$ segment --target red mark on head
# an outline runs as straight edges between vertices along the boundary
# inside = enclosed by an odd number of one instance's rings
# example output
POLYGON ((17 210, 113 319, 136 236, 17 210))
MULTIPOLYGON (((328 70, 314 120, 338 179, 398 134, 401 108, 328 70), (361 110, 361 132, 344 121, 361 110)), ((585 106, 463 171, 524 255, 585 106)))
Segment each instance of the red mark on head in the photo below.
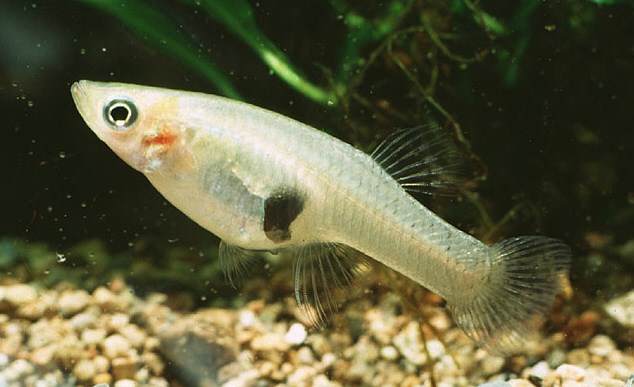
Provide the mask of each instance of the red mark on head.
POLYGON ((176 135, 166 127, 162 127, 157 134, 152 135, 144 137, 143 142, 144 146, 161 145, 171 146, 176 140, 176 135))

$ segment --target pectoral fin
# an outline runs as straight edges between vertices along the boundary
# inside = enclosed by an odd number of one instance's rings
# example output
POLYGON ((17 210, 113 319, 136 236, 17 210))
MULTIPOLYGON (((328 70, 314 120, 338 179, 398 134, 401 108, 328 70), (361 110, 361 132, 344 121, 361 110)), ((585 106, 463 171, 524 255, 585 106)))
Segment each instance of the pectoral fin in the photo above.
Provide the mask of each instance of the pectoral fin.
POLYGON ((219 247, 219 262, 227 280, 232 287, 236 288, 242 281, 256 257, 258 252, 256 251, 249 250, 221 241, 219 247))

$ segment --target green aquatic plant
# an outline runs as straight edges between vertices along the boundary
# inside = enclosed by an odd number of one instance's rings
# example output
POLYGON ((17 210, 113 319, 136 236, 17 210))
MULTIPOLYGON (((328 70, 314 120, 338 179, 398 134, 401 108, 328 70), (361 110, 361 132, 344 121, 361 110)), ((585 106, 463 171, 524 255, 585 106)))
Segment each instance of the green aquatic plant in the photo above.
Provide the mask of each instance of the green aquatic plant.
MULTIPOLYGON (((364 63, 362 53, 367 46, 381 40, 396 29, 401 18, 414 0, 393 0, 383 7, 384 12, 373 19, 368 19, 350 9, 345 2, 334 0, 329 1, 333 8, 341 17, 348 31, 334 78, 329 85, 317 85, 306 77, 277 46, 262 31, 257 25, 251 4, 246 0, 180 0, 184 4, 193 8, 201 8, 215 22, 222 25, 245 44, 283 81, 307 98, 321 104, 335 104, 349 80, 364 63)), ((214 85, 222 94, 237 99, 241 99, 240 94, 232 83, 226 71, 215 66, 211 59, 200 54, 191 41, 181 33, 175 21, 166 14, 142 0, 77 0, 92 6, 116 18, 144 41, 160 49, 168 55, 179 60, 214 85)))

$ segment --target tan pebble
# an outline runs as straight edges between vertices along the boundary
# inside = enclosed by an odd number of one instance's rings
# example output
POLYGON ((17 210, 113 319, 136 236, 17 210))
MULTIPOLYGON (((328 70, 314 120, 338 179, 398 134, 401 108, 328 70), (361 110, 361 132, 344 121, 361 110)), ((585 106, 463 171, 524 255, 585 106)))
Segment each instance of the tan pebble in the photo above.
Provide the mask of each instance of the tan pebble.
POLYGON ((161 377, 153 377, 151 378, 150 378, 147 384, 148 386, 157 387, 170 387, 170 383, 165 379, 161 377))
POLYGON ((95 345, 99 344, 106 338, 107 334, 106 330, 102 329, 85 329, 81 334, 81 341, 85 344, 91 344, 95 345))
POLYGON ((127 339, 134 348, 140 349, 144 344, 148 335, 140 328, 136 325, 132 324, 128 324, 119 329, 119 333, 127 339))
POLYGON ((165 364, 159 355, 153 352, 144 352, 142 355, 142 360, 153 374, 158 376, 163 374, 165 368, 165 364))
POLYGON ((406 359, 413 364, 419 366, 424 364, 427 360, 424 347, 421 341, 420 328, 418 322, 413 321, 408 324, 406 328, 398 333, 393 339, 392 343, 406 359))
POLYGON ((128 379, 121 379, 123 380, 118 380, 114 383, 114 387, 135 387, 138 385, 137 384, 134 380, 128 379))
POLYGON ((611 338, 605 335, 600 334, 593 337, 587 346, 588 350, 591 355, 597 356, 605 358, 613 352, 615 351, 616 347, 615 343, 613 342, 611 338))
POLYGON ((70 319, 70 323, 73 328, 78 331, 82 331, 89 328, 93 326, 97 323, 97 316, 93 313, 82 312, 75 315, 70 319))
POLYGON ((108 373, 97 373, 93 378, 92 383, 95 384, 104 383, 108 384, 112 383, 112 375, 108 373))
POLYGON ((150 336, 145 341, 143 349, 146 351, 157 351, 160 346, 160 341, 157 337, 150 336))
POLYGON ((322 356, 327 353, 331 352, 331 347, 329 342, 322 334, 316 333, 318 334, 312 334, 307 337, 306 343, 310 345, 313 350, 318 356, 322 356))
POLYGON ((398 351, 395 347, 391 345, 383 346, 380 350, 380 355, 383 359, 392 361, 397 359, 399 355, 398 351))
POLYGON ((321 362, 324 366, 325 367, 329 367, 333 365, 336 361, 337 360, 337 356, 335 354, 331 353, 326 353, 322 356, 321 361, 321 362))
POLYGON ((280 372, 284 375, 286 376, 290 374, 293 370, 294 369, 293 365, 287 362, 285 362, 281 365, 280 370, 280 372))
POLYGON ((15 306, 31 303, 36 301, 38 297, 38 293, 36 289, 30 285, 24 284, 17 284, 3 287, 4 299, 9 303, 15 306))
POLYGON ((283 336, 275 333, 266 333, 262 335, 254 338, 251 342, 251 349, 257 351, 278 351, 283 352, 287 351, 290 347, 289 343, 285 341, 283 336))
POLYGON ((340 386, 340 384, 336 382, 329 380, 327 376, 323 374, 319 374, 314 377, 312 381, 312 386, 315 387, 333 387, 340 386))
POLYGON ((105 339, 102 344, 103 348, 104 355, 110 359, 113 359, 117 357, 125 356, 130 351, 131 347, 127 339, 122 336, 118 334, 113 334, 105 339))
POLYGON ((97 356, 96 356, 92 359, 98 373, 103 373, 107 372, 110 368, 110 361, 104 356, 99 355, 97 356))
POLYGON ((78 380, 83 381, 87 381, 92 380, 97 373, 96 368, 92 360, 86 359, 82 359, 77 362, 73 368, 73 374, 78 380))
POLYGON ((43 367, 50 365, 51 361, 52 361, 56 351, 57 346, 56 344, 52 344, 44 347, 37 348, 31 353, 30 360, 32 363, 38 366, 43 367))
POLYGON ((556 373, 560 375, 563 380, 582 381, 586 374, 586 372, 583 368, 573 365, 567 364, 563 364, 556 368, 556 373))
POLYGON ((400 386, 405 387, 413 387, 418 386, 421 384, 419 379, 417 376, 413 375, 408 375, 400 384, 400 386))
POLYGON ((118 296, 105 287, 98 287, 93 293, 93 299, 96 304, 100 306, 103 310, 108 311, 121 312, 125 310, 127 306, 127 303, 122 303, 118 298, 118 296))
POLYGON ((527 380, 523 379, 512 379, 508 381, 508 383, 510 386, 511 387, 535 387, 535 385, 527 380))
POLYGON ((309 366, 300 366, 288 376, 287 381, 288 385, 298 385, 303 382, 308 382, 316 375, 317 371, 313 368, 309 366))
POLYGON ((143 367, 143 368, 138 369, 136 373, 135 372, 134 377, 133 379, 141 383, 145 383, 149 380, 150 376, 150 371, 147 367, 143 367))
POLYGON ((72 290, 70 291, 66 291, 62 293, 57 302, 57 308, 63 315, 68 316, 75 315, 86 307, 90 301, 90 296, 87 291, 81 290, 72 290))
POLYGON ((617 379, 603 378, 599 378, 594 381, 594 382, 597 387, 623 387, 625 386, 625 382, 621 380, 617 379))
POLYGON ((590 364, 590 355, 587 350, 588 349, 582 348, 577 348, 568 352, 566 356, 566 363, 573 364, 581 366, 586 366, 590 364))
POLYGON ((482 371, 485 376, 493 375, 499 373, 504 365, 505 361, 504 357, 493 356, 489 356, 482 361, 481 366, 482 371))
POLYGON ((610 366, 610 372, 612 377, 618 379, 623 380, 627 380, 632 373, 632 369, 627 366, 624 364, 614 364, 610 366))
POLYGON ((127 314, 121 313, 116 313, 111 316, 107 324, 109 329, 112 331, 118 331, 129 324, 129 320, 130 318, 127 314))
POLYGON ((260 363, 258 367, 260 377, 265 378, 266 378, 273 374, 276 369, 276 365, 272 362, 268 361, 263 361, 265 362, 260 363))
POLYGON ((301 363, 306 364, 310 364, 314 362, 315 360, 314 356, 310 348, 306 346, 302 346, 297 352, 297 360, 301 363))
POLYGON ((111 360, 111 371, 115 379, 115 380, 128 379, 133 379, 135 374, 137 370, 137 363, 135 360, 125 357, 119 357, 111 360))
POLYGON ((55 313, 57 296, 55 292, 48 291, 39 295, 36 301, 24 304, 19 306, 15 313, 17 317, 35 321, 45 316, 55 313))

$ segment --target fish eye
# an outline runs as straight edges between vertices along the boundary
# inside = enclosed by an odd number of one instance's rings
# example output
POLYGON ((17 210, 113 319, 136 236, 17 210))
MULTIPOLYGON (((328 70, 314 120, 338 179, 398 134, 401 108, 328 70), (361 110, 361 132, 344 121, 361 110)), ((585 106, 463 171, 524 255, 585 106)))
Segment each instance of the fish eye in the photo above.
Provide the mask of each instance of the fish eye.
POLYGON ((103 113, 106 122, 116 130, 124 130, 132 126, 138 117, 138 113, 135 105, 131 101, 119 99, 111 100, 104 108, 103 113))

